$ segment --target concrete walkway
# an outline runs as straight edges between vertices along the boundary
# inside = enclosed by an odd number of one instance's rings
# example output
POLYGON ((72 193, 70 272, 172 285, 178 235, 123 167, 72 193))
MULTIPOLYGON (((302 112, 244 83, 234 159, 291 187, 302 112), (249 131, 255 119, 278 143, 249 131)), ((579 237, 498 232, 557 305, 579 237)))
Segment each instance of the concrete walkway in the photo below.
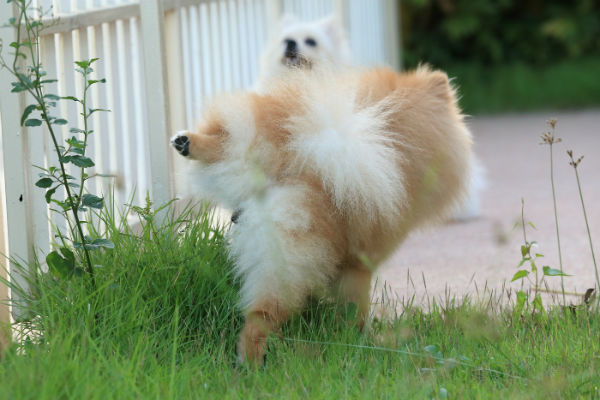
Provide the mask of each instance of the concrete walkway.
MULTIPOLYGON (((577 112, 542 112, 533 114, 470 118, 469 123, 475 138, 475 150, 486 167, 488 184, 482 196, 482 215, 478 219, 462 223, 453 223, 413 234, 379 271, 379 282, 384 281, 401 300, 415 295, 416 303, 424 302, 427 295, 443 300, 448 292, 459 297, 466 294, 473 295, 487 284, 489 288, 498 289, 511 280, 521 259, 520 246, 523 242, 521 227, 514 228, 515 222, 520 221, 521 197, 525 199, 525 220, 533 222, 537 230, 528 226, 527 239, 540 243, 535 251, 544 255, 538 265, 559 268, 550 178, 549 147, 540 145, 540 135, 550 129, 546 121, 552 118, 557 119, 556 136, 562 138, 564 142, 554 145, 555 179, 564 271, 572 275, 564 280, 566 291, 582 292, 595 285, 595 274, 579 196, 573 169, 568 163, 567 149, 572 149, 576 156, 586 155, 578 167, 597 260, 600 264, 600 109, 577 112)), ((560 277, 550 277, 547 281, 552 288, 560 288, 560 277)), ((570 296, 566 301, 579 302, 577 296, 570 296)), ((506 286, 518 289, 521 285, 515 282, 506 286)))

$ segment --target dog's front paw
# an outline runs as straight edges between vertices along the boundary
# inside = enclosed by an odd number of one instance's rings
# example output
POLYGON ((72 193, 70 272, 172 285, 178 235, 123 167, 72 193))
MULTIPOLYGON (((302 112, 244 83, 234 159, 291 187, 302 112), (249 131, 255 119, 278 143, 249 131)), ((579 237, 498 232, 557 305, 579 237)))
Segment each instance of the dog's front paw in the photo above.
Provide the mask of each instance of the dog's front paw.
POLYGON ((183 156, 189 156, 189 151, 190 141, 188 136, 187 136, 185 131, 181 131, 172 137, 170 142, 173 147, 183 156))

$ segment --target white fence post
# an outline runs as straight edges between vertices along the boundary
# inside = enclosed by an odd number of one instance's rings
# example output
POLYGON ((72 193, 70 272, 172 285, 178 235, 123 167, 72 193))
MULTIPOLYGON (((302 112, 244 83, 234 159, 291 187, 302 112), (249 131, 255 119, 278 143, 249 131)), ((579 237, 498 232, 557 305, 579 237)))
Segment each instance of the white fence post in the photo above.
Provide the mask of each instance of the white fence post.
POLYGON ((347 0, 333 0, 333 5, 334 13, 338 19, 343 25, 347 30, 349 28, 347 12, 347 3, 346 5, 347 0))
MULTIPOLYGON (((29 159, 29 151, 27 144, 26 129, 20 127, 20 118, 24 103, 25 97, 23 93, 0 96, 0 111, 2 139, 2 155, 4 178, 4 204, 5 238, 5 255, 9 257, 8 263, 8 280, 13 284, 27 290, 27 284, 24 278, 12 260, 16 259, 25 264, 29 264, 34 258, 33 244, 30 231, 27 226, 29 220, 28 214, 32 189, 28 183, 29 159)), ((8 26, 0 26, 0 40, 5 44, 3 57, 10 58, 7 51, 8 44, 16 40, 16 33, 15 28, 8 26)), ((6 69, 0 68, 0 93, 10 94, 12 76, 6 69)), ((15 319, 22 317, 22 310, 14 306, 21 299, 11 290, 9 294, 12 301, 12 314, 15 319)), ((0 2, 0 15, 6 16, 14 15, 12 4, 0 2)))
POLYGON ((400 0, 384 0, 383 8, 384 12, 384 20, 385 28, 384 30, 386 39, 386 58, 388 62, 392 66, 397 70, 402 69, 401 38, 400 0))
POLYGON ((278 32, 276 31, 279 27, 279 23, 282 13, 282 9, 281 0, 271 0, 266 3, 267 11, 268 29, 269 38, 278 32))
MULTIPOLYGON (((165 13, 165 25, 166 43, 169 43, 166 49, 166 61, 168 76, 168 90, 169 94, 168 99, 170 124, 168 127, 169 131, 174 133, 179 130, 194 128, 187 125, 187 120, 198 117, 195 115, 187 115, 186 108, 186 87, 184 65, 185 59, 183 55, 180 24, 181 16, 179 10, 172 10, 165 13)), ((173 173, 171 176, 175 183, 175 190, 174 195, 181 193, 183 189, 189 186, 187 174, 177 174, 173 173)), ((170 166, 175 171, 186 169, 186 160, 182 157, 174 157, 170 166)))
MULTIPOLYGON (((9 345, 11 341, 10 314, 8 303, 9 296, 8 287, 4 284, 0 282, 0 358, 2 358, 5 350, 9 345)), ((0 256, 7 254, 5 242, 4 221, 5 219, 3 211, 5 210, 3 199, 0 198, 0 256)), ((0 278, 5 279, 7 278, 6 269, 7 265, 6 261, 3 257, 0 261, 0 278)), ((0 186, 4 183, 0 176, 0 186)))
POLYGON ((174 182, 170 177, 171 155, 168 143, 170 125, 168 107, 168 96, 167 65, 165 61, 165 37, 163 4, 161 0, 141 0, 140 5, 141 27, 142 35, 144 68, 148 125, 152 195, 153 201, 157 206, 166 203, 170 199, 174 182))

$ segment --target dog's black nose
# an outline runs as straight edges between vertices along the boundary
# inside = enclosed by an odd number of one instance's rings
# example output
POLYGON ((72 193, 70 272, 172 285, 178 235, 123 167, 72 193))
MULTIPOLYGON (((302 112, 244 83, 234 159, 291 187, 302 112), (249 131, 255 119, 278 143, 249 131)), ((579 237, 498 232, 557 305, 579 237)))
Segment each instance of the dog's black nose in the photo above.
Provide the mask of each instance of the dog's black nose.
POLYGON ((291 39, 286 39, 284 40, 285 48, 285 55, 288 57, 295 56, 297 53, 297 43, 295 40, 291 39))

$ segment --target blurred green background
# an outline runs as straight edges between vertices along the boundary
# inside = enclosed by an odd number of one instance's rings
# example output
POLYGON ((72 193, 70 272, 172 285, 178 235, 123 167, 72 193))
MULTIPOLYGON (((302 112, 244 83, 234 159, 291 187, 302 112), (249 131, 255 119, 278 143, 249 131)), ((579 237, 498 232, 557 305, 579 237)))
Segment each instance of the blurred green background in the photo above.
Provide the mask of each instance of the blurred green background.
POLYGON ((422 61, 447 71, 459 86, 462 108, 470 114, 547 109, 592 107, 600 105, 600 0, 495 0, 401 0, 403 52, 404 68, 412 68, 422 61))

